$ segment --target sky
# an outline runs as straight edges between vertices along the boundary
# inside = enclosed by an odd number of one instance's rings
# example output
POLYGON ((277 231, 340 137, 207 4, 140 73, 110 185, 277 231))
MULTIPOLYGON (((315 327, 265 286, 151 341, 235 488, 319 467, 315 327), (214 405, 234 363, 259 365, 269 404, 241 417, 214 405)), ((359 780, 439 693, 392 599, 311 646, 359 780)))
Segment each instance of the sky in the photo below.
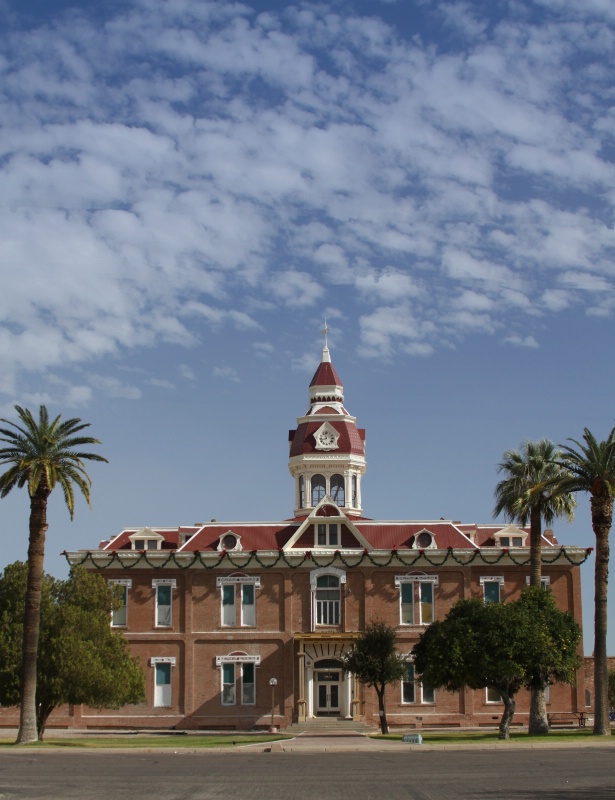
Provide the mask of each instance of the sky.
MULTIPOLYGON (((609 0, 465 0, 331 0, 320 2, 169 0, 0 1, 0 416, 15 420, 14 404, 85 420, 109 464, 91 463, 92 511, 80 499, 72 523, 58 491, 50 498, 46 566, 53 575, 67 574, 61 551, 88 548, 130 526, 174 526, 208 520, 280 520, 293 514, 294 486, 288 471, 288 431, 308 408, 308 385, 323 348, 321 329, 326 318, 333 362, 345 385, 346 407, 367 431, 367 473, 362 483, 364 512, 372 518, 490 522, 501 454, 528 439, 580 440, 585 427, 604 440, 615 423, 613 349, 615 302, 615 5, 609 0)), ((0 567, 27 555, 28 497, 17 489, 0 502, 0 567)), ((590 547, 594 542, 587 498, 580 497, 576 520, 553 526, 561 543, 590 547)), ((593 556, 582 569, 586 653, 592 652, 593 556)), ((609 653, 615 655, 615 595, 611 591, 609 653)))

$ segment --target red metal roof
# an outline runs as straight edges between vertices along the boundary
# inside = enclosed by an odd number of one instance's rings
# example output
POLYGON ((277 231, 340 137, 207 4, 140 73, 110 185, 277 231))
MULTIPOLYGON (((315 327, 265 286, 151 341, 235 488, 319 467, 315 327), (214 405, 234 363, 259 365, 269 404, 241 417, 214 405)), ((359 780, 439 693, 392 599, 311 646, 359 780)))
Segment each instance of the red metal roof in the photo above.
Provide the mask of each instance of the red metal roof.
POLYGON ((334 386, 343 387, 343 384, 331 362, 321 362, 314 375, 310 384, 310 388, 316 386, 334 386))

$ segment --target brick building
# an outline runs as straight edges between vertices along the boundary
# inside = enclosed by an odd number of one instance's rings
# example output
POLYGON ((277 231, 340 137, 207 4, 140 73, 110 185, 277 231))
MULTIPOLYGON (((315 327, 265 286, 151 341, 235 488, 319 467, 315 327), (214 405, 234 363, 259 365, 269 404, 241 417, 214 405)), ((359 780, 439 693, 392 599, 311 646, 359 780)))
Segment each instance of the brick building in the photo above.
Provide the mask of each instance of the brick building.
MULTIPOLYGON (((344 406, 343 388, 325 343, 322 359, 309 387, 309 408, 289 434, 289 468, 294 484, 293 518, 272 522, 213 522, 185 527, 126 529, 96 550, 67 553, 70 563, 96 569, 121 587, 126 604, 113 616, 112 625, 124 634, 147 672, 147 703, 118 710, 63 709, 54 722, 79 727, 172 727, 189 729, 252 728, 270 725, 272 708, 276 724, 282 727, 321 715, 378 723, 376 695, 341 670, 340 658, 369 620, 380 619, 397 627, 400 652, 408 654, 406 680, 387 689, 388 723, 410 727, 494 725, 502 713, 500 699, 480 690, 451 694, 422 685, 413 668, 410 651, 427 624, 443 617, 460 598, 481 597, 487 602, 516 599, 529 579, 528 531, 514 526, 465 524, 448 520, 381 521, 364 517, 362 483, 365 472, 365 434, 344 406)), ((543 574, 560 608, 569 610, 581 621, 580 563, 588 556, 584 548, 560 546, 551 531, 544 531, 543 574)), ((551 686, 548 701, 550 710, 582 710, 586 707, 583 669, 577 687, 551 686)), ((516 722, 527 722, 528 697, 518 698, 516 722)))

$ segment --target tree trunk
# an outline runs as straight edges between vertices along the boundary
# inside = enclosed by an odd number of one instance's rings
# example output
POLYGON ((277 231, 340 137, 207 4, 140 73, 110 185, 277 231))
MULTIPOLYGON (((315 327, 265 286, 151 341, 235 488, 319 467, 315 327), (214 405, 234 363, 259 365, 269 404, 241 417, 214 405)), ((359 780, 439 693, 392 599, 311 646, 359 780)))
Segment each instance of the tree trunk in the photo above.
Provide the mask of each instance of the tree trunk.
POLYGON ((542 525, 542 516, 540 506, 532 506, 530 513, 530 586, 541 586, 541 547, 542 525))
POLYGON ((386 717, 385 700, 385 686, 379 687, 375 686, 378 698, 379 711, 380 725, 382 734, 388 734, 388 725, 386 717))
POLYGON ((512 722, 516 707, 516 702, 514 696, 507 693, 498 688, 500 694, 504 703, 504 710, 499 727, 499 740, 508 740, 510 737, 510 726, 512 722))
POLYGON ((44 740, 43 739, 47 721, 50 714, 53 710, 55 706, 39 704, 37 710, 37 718, 38 736, 40 741, 44 740))
POLYGON ((542 687, 539 689, 533 689, 531 692, 529 721, 528 732, 531 735, 545 735, 549 733, 549 729, 545 698, 545 691, 542 687))
POLYGON ((591 495, 592 526, 596 537, 594 638, 594 735, 610 735, 608 692, 607 627, 607 601, 609 558, 609 533, 612 525, 613 499, 606 494, 591 495))
MULTIPOLYGON (((530 516, 530 586, 541 586, 541 557, 542 515, 540 506, 536 505, 531 507, 530 516)), ((528 734, 533 735, 545 735, 549 733, 548 721, 544 693, 544 688, 532 690, 531 695, 528 734)))
POLYGON ((40 623, 41 594, 44 568, 44 550, 47 527, 46 510, 49 491, 46 482, 42 481, 35 494, 31 497, 30 509, 27 590, 25 606, 22 653, 20 724, 16 743, 23 744, 38 741, 36 704, 37 659, 40 623))

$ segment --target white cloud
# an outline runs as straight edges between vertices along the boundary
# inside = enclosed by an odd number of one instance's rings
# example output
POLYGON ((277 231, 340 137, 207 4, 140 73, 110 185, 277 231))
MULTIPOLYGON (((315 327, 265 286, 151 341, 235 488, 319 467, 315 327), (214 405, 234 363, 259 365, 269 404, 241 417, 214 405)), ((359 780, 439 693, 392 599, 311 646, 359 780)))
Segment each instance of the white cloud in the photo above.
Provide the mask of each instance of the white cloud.
MULTIPOLYGON (((78 9, 47 24, 7 26, 0 54, 2 131, 0 227, 0 394, 18 393, 26 371, 56 371, 162 342, 191 347, 224 328, 269 337, 268 323, 286 310, 301 316, 324 302, 336 305, 364 357, 424 354, 474 332, 492 336, 522 315, 530 327, 541 313, 557 314, 572 306, 593 315, 611 315, 615 205, 611 95, 615 14, 606 0, 575 4, 543 0, 544 18, 528 16, 517 3, 488 10, 474 3, 423 4, 430 36, 406 38, 389 23, 335 3, 287 5, 260 15, 247 4, 141 1, 102 11, 104 25, 78 9), (436 46, 438 31, 449 41, 446 49, 436 46)), ((88 402, 88 389, 75 380, 70 403, 88 402)), ((119 384, 94 387, 133 395, 141 390, 119 384)))
POLYGON ((310 306, 324 294, 323 289, 309 273, 292 269, 282 271, 272 274, 270 281, 270 286, 272 294, 289 306, 310 306))
POLYGON ((521 347, 530 348, 534 349, 539 347, 537 340, 532 336, 528 336, 524 337, 516 335, 510 335, 512 336, 505 337, 503 341, 508 344, 521 347))
POLYGON ((217 378, 221 378, 235 383, 239 383, 240 381, 237 371, 234 368, 227 366, 223 367, 214 367, 212 374, 217 378))

